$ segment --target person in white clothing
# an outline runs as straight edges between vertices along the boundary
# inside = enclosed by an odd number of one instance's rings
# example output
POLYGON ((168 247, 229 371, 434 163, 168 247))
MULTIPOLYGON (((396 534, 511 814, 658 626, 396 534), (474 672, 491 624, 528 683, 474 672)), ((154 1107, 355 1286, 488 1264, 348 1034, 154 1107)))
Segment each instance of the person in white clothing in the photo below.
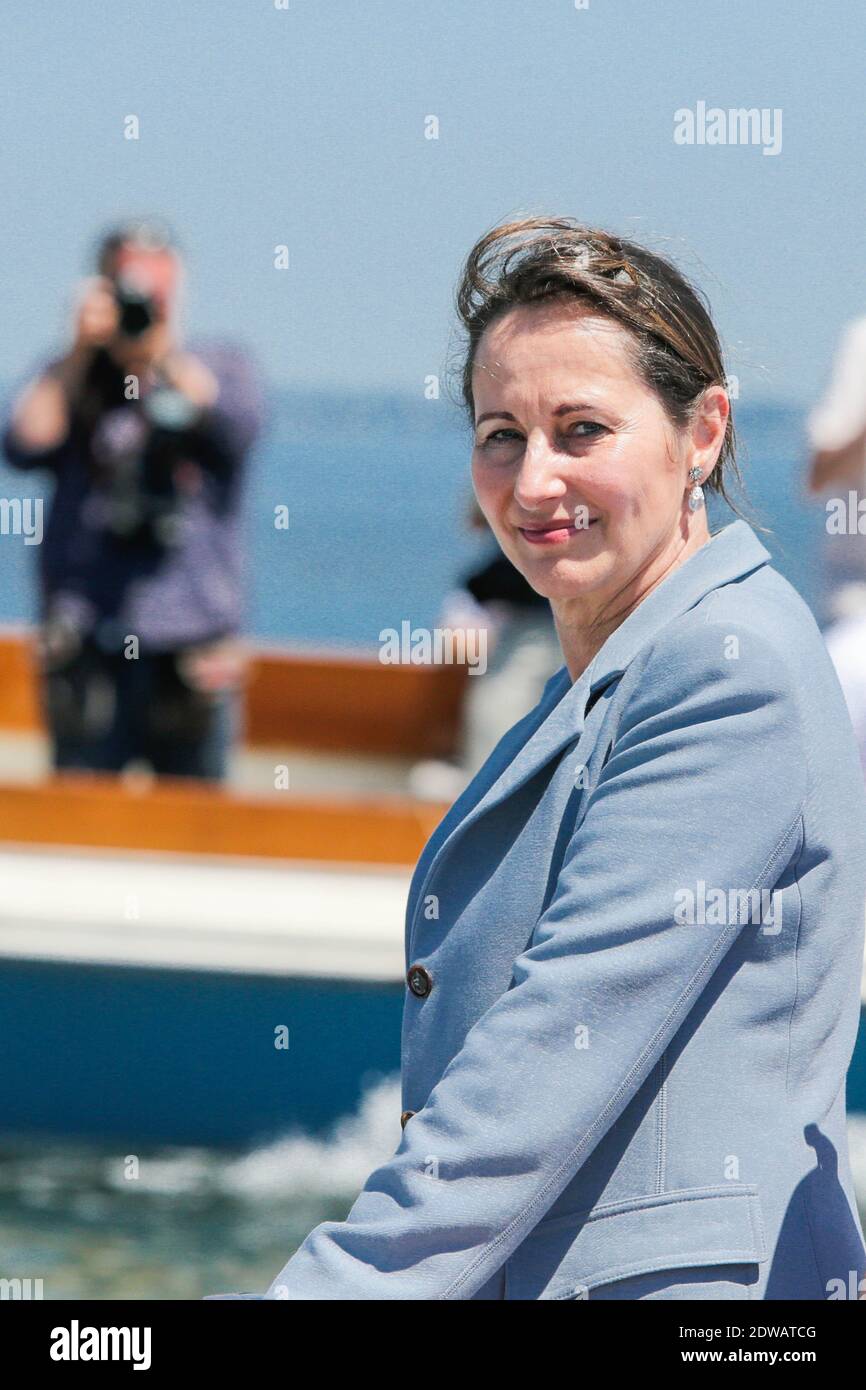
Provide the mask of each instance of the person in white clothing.
POLYGON ((811 455, 807 483, 811 492, 844 499, 841 515, 858 518, 858 525, 838 534, 829 529, 825 546, 825 561, 831 593, 828 608, 833 621, 823 634, 844 693, 860 749, 861 764, 866 777, 866 517, 861 535, 859 502, 866 493, 866 315, 851 322, 843 334, 824 395, 809 416, 807 429, 811 455), (848 493, 855 492, 855 507, 848 506, 848 493))

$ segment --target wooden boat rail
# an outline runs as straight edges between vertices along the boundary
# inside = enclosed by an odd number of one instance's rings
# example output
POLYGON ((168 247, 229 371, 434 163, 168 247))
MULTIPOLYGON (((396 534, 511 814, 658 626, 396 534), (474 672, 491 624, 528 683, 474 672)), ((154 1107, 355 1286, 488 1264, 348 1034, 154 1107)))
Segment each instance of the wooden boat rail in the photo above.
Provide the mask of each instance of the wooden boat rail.
POLYGON ((341 799, 249 797, 215 788, 165 779, 138 789, 124 780, 78 773, 57 775, 37 784, 0 784, 0 842, 11 845, 73 846, 93 849, 182 853, 186 855, 245 856, 273 859, 380 865, 414 865, 427 838, 446 810, 446 805, 397 798, 341 799))
MULTIPOLYGON (((135 781, 79 773, 52 776, 38 782, 0 781, 0 843, 77 847, 389 865, 412 865, 446 806, 397 796, 306 797, 290 793, 259 797, 182 780, 135 781)), ((457 667, 384 666, 367 654, 265 650, 253 651, 245 695, 244 746, 415 759, 448 755, 456 742, 465 671, 457 667)), ((25 629, 0 631, 0 733, 37 736, 43 731, 33 636, 25 629)))
MULTIPOLYGON (((334 752, 352 752, 410 758, 447 757, 455 748, 466 676, 464 666, 384 665, 369 654, 335 650, 304 650, 252 648, 244 700, 244 744, 250 747, 282 746, 334 752)), ((36 733, 42 725, 33 637, 25 628, 0 630, 0 730, 36 733)))

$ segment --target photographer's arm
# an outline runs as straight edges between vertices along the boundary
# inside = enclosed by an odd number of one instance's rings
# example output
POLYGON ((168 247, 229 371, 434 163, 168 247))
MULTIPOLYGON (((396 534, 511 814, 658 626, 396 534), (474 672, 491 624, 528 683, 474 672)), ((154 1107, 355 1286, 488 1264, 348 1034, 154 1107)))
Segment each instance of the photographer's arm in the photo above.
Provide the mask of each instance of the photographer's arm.
POLYGON ((174 352, 166 357, 161 368, 162 375, 166 382, 184 395, 190 402, 201 410, 209 409, 215 405, 219 395, 219 386, 215 375, 199 357, 194 354, 185 352, 174 352))
POLYGON ((90 350, 76 345, 70 352, 26 385, 14 403, 5 441, 7 457, 10 463, 19 468, 34 467, 46 463, 45 456, 53 453, 65 443, 70 430, 70 403, 79 389, 90 360, 90 350))
POLYGON ((195 440, 198 459, 212 475, 225 481, 230 480, 261 431, 264 415, 264 406, 258 373, 245 353, 228 346, 223 346, 202 354, 187 352, 172 354, 162 364, 161 375, 168 385, 181 392, 199 411, 190 431, 195 440))
POLYGON ((55 360, 20 392, 13 405, 10 420, 4 435, 3 450, 9 462, 20 469, 52 464, 70 435, 71 405, 77 399, 97 349, 105 346, 117 329, 117 308, 108 282, 102 276, 87 280, 79 288, 71 346, 63 356, 55 360))

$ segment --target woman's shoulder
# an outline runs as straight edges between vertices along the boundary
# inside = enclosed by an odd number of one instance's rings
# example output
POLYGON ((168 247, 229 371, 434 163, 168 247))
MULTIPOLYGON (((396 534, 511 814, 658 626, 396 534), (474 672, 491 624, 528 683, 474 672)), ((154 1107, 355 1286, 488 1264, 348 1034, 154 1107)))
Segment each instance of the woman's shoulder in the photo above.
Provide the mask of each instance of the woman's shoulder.
POLYGON ((820 708, 823 694, 833 703, 838 684, 824 643, 811 611, 786 579, 767 565, 740 579, 711 590, 700 601, 662 626, 639 652, 623 676, 620 688, 621 715, 628 724, 661 717, 682 724, 702 724, 708 736, 737 737, 746 715, 773 705, 778 724, 792 748, 806 739, 808 716, 803 707, 804 690, 809 690, 814 709, 820 708))
POLYGON ((659 630, 643 655, 644 664, 656 670, 666 666, 690 685, 702 676, 725 673, 747 685, 751 682, 769 683, 775 690, 795 693, 805 671, 810 670, 819 682, 832 673, 832 665, 814 615, 796 589, 773 567, 765 564, 740 579, 710 590, 700 601, 659 630))
POLYGON ((616 738, 642 743, 675 732, 696 759, 709 743, 719 746, 753 746, 759 763, 796 770, 805 787, 817 748, 832 761, 849 758, 852 737, 845 702, 824 639, 807 604, 782 575, 766 564, 740 580, 717 587, 657 631, 624 673, 617 693, 616 738))
MULTIPOLYGON (((762 579, 759 584, 741 584, 734 596, 718 588, 656 631, 628 666, 610 700, 606 730, 601 741, 610 748, 602 779, 648 764, 658 768, 659 778, 655 791, 656 813, 662 815, 663 794, 669 790, 673 807, 697 785, 711 807, 721 799, 748 797, 765 782, 792 813, 806 803, 810 781, 809 743, 814 712, 804 713, 795 664, 790 660, 785 638, 761 604, 761 594, 771 592, 762 579)), ((784 625, 793 634, 801 629, 802 617, 794 607, 784 625)))

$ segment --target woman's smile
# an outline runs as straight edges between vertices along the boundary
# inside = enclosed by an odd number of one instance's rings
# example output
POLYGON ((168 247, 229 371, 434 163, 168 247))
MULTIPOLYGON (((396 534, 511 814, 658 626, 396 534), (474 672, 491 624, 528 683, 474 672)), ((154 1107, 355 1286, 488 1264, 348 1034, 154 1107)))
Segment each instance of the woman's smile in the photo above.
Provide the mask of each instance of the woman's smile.
POLYGON ((516 527, 522 537, 532 545, 553 546, 565 544, 577 535, 584 533, 598 521, 599 517, 593 517, 580 526, 570 523, 567 518, 525 527, 521 526, 516 527))

